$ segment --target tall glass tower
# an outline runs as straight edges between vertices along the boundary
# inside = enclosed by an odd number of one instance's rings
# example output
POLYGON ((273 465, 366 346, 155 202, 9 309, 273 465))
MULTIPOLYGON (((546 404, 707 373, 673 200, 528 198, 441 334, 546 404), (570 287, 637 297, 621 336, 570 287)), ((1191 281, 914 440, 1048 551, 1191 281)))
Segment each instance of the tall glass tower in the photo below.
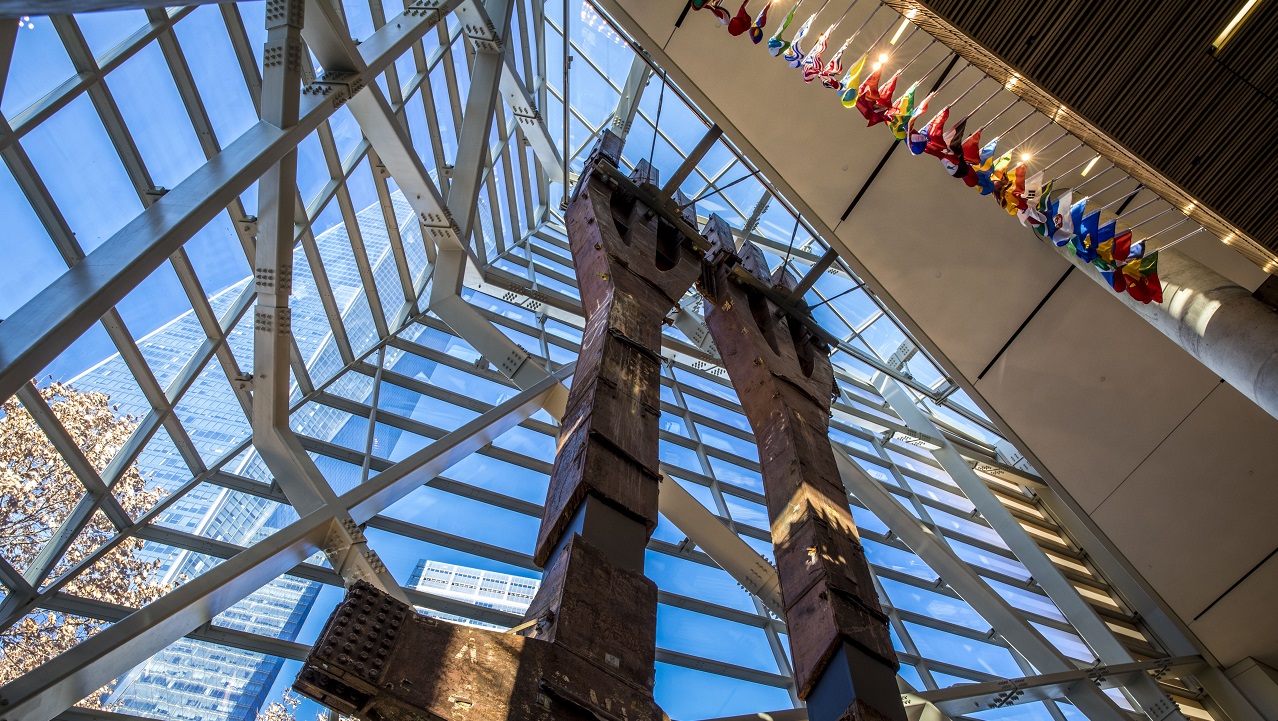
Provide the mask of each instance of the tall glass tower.
MULTIPOLYGON (((109 700, 118 711, 145 716, 192 721, 249 721, 256 716, 283 663, 282 658, 183 638, 122 677, 109 700)), ((241 546, 252 545, 297 518, 291 506, 204 483, 184 495, 157 522, 164 527, 241 546)), ((245 412, 220 371, 212 365, 196 379, 177 410, 203 460, 209 464, 241 443, 250 434, 245 412)), ((319 583, 283 575, 215 619, 215 626, 294 641, 319 591, 319 583)), ((366 347, 377 335, 346 225, 339 223, 315 237, 351 346, 366 347)), ((292 324, 298 346, 314 379, 328 379, 343 367, 304 251, 296 250, 292 324)), ((207 338, 193 312, 189 310, 137 342, 160 379, 179 374, 185 359, 178 355, 166 362, 166 352, 197 347, 207 338)), ((71 385, 108 394, 121 413, 141 417, 150 406, 117 353, 71 380, 71 385)), ((376 203, 357 213, 364 248, 378 288, 395 288, 399 281, 381 208, 376 203)), ((215 558, 192 551, 147 542, 139 554, 160 564, 155 582, 168 585, 199 575, 218 563, 215 558)), ((137 460, 149 486, 174 492, 192 473, 171 443, 150 443, 137 460)), ((296 423, 309 437, 340 443, 348 433, 363 436, 365 426, 355 418, 321 406, 296 423)), ((410 262, 421 269, 427 261, 411 208, 398 191, 393 198, 410 262)), ((252 360, 252 315, 250 311, 227 337, 232 350, 242 368, 252 360)), ((225 467, 230 473, 269 481, 271 473, 251 447, 225 467)), ((248 277, 211 297, 212 306, 219 314, 249 287, 248 277)), ((386 307, 388 317, 398 308, 386 307)))

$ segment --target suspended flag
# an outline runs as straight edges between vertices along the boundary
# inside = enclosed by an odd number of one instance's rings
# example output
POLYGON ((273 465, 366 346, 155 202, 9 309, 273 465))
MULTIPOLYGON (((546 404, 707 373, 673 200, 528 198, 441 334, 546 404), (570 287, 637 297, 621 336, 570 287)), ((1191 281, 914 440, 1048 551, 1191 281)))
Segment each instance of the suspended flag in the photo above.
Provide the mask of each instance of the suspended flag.
POLYGON ((825 32, 821 34, 811 50, 802 62, 802 77, 805 83, 810 83, 817 79, 824 68, 824 62, 820 56, 827 48, 829 35, 835 29, 832 24, 825 32))
POLYGON ((926 127, 920 129, 916 127, 916 121, 926 113, 930 101, 936 93, 931 93, 922 101, 907 122, 907 147, 913 155, 919 155, 923 153, 926 147, 928 137, 926 127))
POLYGON ((1098 267, 1104 267, 1105 262, 1112 262, 1116 225, 1116 220, 1112 220, 1104 224, 1099 227, 1093 240, 1093 244, 1096 250, 1096 257, 1090 261, 1098 267), (1105 259, 1108 254, 1110 260, 1106 261, 1105 259))
POLYGON ((1040 194, 1042 190, 1042 178, 1044 174, 1040 171, 1024 180, 1024 190, 1021 200, 1022 205, 1017 207, 1017 216, 1022 225, 1037 232, 1045 222, 1045 214, 1039 207, 1040 194))
POLYGON ((769 0, 749 28, 748 32, 750 40, 755 44, 759 44, 763 38, 763 29, 766 25, 768 12, 772 4, 772 0, 769 0))
POLYGON ((1064 192, 1054 203, 1054 210, 1051 220, 1054 229, 1049 238, 1057 247, 1063 247, 1068 244, 1073 234, 1073 225, 1071 207, 1073 189, 1064 192))
POLYGON ((868 127, 879 123, 888 121, 892 112, 893 98, 901 71, 899 69, 887 82, 878 88, 872 108, 872 117, 868 119, 868 127))
POLYGON ((728 22, 728 31, 731 36, 738 36, 743 34, 751 27, 751 19, 747 11, 747 6, 750 0, 743 0, 741 5, 735 16, 728 22))
POLYGON ((863 55, 847 72, 841 81, 843 89, 840 95, 841 104, 846 108, 852 108, 856 107, 860 88, 859 81, 861 73, 867 60, 867 56, 863 55))
POLYGON ((999 137, 995 137, 981 149, 978 163, 972 166, 972 175, 975 181, 974 187, 978 188, 981 195, 988 195, 994 191, 994 184, 992 178, 992 174, 995 163, 994 157, 999 137))
POLYGON ((731 22, 731 17, 726 9, 722 8, 722 0, 711 0, 710 4, 707 7, 723 25, 727 25, 731 22))
POLYGON ((839 49, 823 69, 819 72, 819 76, 824 86, 841 92, 843 86, 840 81, 836 76, 843 71, 841 59, 851 40, 850 37, 839 49))
POLYGON ((914 103, 915 93, 918 83, 913 83, 896 103, 889 114, 888 127, 899 141, 906 139, 908 131, 908 124, 915 112, 914 103))
POLYGON ((1049 182, 1042 188, 1037 208, 1042 218, 1042 222, 1034 229, 1045 238, 1050 238, 1055 229, 1052 221, 1056 211, 1051 199, 1051 194, 1055 180, 1049 182))
POLYGON ((1097 243, 1096 239, 1098 234, 1100 217, 1100 211, 1095 211, 1084 216, 1075 231, 1074 246, 1076 256, 1085 262, 1090 262, 1097 257, 1096 247, 1097 243))
POLYGON ((1000 200, 1000 204, 1008 214, 1015 217, 1022 208, 1025 189, 1025 177, 1026 169, 1023 163, 1019 163, 1005 174, 1005 182, 1000 200))
POLYGON ((927 139, 923 152, 933 155, 940 158, 947 147, 944 137, 944 126, 947 121, 951 108, 947 105, 929 122, 926 129, 927 139))
POLYGON ((856 108, 868 121, 872 119, 874 107, 878 101, 878 92, 882 69, 880 67, 875 69, 861 84, 855 104, 856 108))
POLYGON ((963 179, 970 173, 970 168, 965 159, 963 148, 963 137, 966 131, 966 124, 967 118, 963 118, 954 126, 943 134, 943 138, 946 142, 946 148, 942 153, 940 157, 942 165, 952 177, 963 179))
POLYGON ((1158 278, 1157 269, 1158 251, 1138 260, 1133 260, 1123 266, 1123 274, 1127 276, 1127 291, 1130 296, 1142 303, 1156 302, 1161 303, 1163 299, 1161 284, 1158 278))
POLYGON ((709 0, 691 0, 691 4, 693 9, 698 11, 704 8, 709 0))
POLYGON ((815 12, 799 29, 789 47, 782 57, 788 63, 790 67, 796 69, 800 67, 804 59, 804 54, 799 44, 801 40, 805 37, 816 17, 815 12))
MULTIPOLYGON (((790 10, 784 18, 776 33, 768 40, 767 47, 770 54, 775 57, 779 55, 790 47, 790 42, 783 40, 781 36, 791 23, 798 8, 800 3, 796 3, 790 10)), ((768 11, 765 7, 764 14, 768 11)))
MULTIPOLYGON (((994 199, 1000 206, 1005 208, 1007 187, 1011 181, 1008 177, 1012 159, 1011 150, 995 161, 990 177, 992 184, 992 191, 994 195, 994 199)), ((983 190, 982 195, 986 194, 983 190)))
POLYGON ((970 171, 961 176, 968 187, 975 187, 978 182, 978 174, 977 167, 981 162, 980 140, 984 127, 978 129, 962 143, 961 148, 963 159, 970 171))

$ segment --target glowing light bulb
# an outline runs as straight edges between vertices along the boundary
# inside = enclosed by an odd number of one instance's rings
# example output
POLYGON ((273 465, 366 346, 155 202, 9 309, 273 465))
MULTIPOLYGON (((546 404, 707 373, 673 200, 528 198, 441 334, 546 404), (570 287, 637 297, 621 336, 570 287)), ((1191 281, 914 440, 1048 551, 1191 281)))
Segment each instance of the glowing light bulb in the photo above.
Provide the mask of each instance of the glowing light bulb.
POLYGON ((1021 158, 1022 163, 1028 162, 1032 156, 1028 153, 1022 153, 1021 158))
POLYGON ((873 64, 872 69, 875 70, 879 70, 882 64, 881 62, 877 62, 873 64))
POLYGON ((878 59, 878 62, 880 65, 884 63, 889 59, 889 55, 886 53, 881 53, 878 59))

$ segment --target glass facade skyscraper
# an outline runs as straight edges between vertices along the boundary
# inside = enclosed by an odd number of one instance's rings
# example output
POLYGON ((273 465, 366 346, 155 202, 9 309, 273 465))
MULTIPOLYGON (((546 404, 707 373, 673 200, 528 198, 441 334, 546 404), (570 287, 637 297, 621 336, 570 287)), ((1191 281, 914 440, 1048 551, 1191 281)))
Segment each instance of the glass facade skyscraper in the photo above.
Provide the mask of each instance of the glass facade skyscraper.
MULTIPOLYGON (((109 699, 114 709, 138 715, 196 721, 245 721, 254 719, 279 671, 283 660, 263 654, 185 638, 123 676, 109 699)), ((290 506, 205 483, 187 493, 160 517, 165 528, 249 547, 297 518, 290 506)), ((242 442, 250 432, 243 409, 219 370, 201 372, 176 410, 203 460, 209 464, 242 442)), ((293 642, 319 592, 319 583, 286 575, 278 578, 215 619, 215 625, 293 642)), ((347 335, 355 348, 367 346, 376 338, 371 308, 362 286, 349 231, 340 222, 315 236, 347 335)), ((298 346, 315 378, 331 377, 343 366, 303 248, 296 251, 292 323, 298 346)), ((165 381, 181 371, 184 359, 180 354, 166 362, 164 354, 198 346, 206 336, 193 312, 189 310, 137 342, 158 377, 165 381)), ((109 394, 121 414, 142 416, 150 406, 117 353, 71 380, 71 385, 109 394)), ((357 214, 363 246, 379 290, 399 283, 380 205, 373 204, 357 214)), ((158 563, 156 584, 173 584, 200 575, 218 561, 201 553, 147 542, 139 554, 158 563)), ((152 443, 138 456, 138 464, 150 487, 172 492, 191 477, 191 471, 172 443, 152 443)), ((363 424, 333 409, 321 406, 296 423, 310 437, 340 444, 346 434, 364 435, 363 424)), ((398 192, 393 197, 410 263, 419 268, 426 264, 425 253, 408 204, 398 192)), ((251 365, 253 355, 251 313, 246 313, 227 339, 242 368, 251 365)), ((229 473, 267 481, 271 474, 251 448, 226 466, 229 473)), ((252 292, 247 278, 210 297, 213 308, 221 314, 243 292, 252 292)))

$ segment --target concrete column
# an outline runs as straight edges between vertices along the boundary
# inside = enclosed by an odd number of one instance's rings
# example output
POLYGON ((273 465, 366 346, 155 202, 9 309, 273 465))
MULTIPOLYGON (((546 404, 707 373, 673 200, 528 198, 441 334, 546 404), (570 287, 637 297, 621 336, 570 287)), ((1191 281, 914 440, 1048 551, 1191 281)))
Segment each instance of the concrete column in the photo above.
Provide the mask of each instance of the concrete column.
MULTIPOLYGON (((1254 298, 1250 292, 1179 251, 1169 250, 1159 253, 1159 277, 1163 284, 1162 304, 1143 304, 1124 294, 1117 296, 1131 309, 1271 415, 1278 418, 1278 311, 1254 298)), ((1062 254, 1096 281, 1108 287, 1095 268, 1062 249, 1062 254)))

